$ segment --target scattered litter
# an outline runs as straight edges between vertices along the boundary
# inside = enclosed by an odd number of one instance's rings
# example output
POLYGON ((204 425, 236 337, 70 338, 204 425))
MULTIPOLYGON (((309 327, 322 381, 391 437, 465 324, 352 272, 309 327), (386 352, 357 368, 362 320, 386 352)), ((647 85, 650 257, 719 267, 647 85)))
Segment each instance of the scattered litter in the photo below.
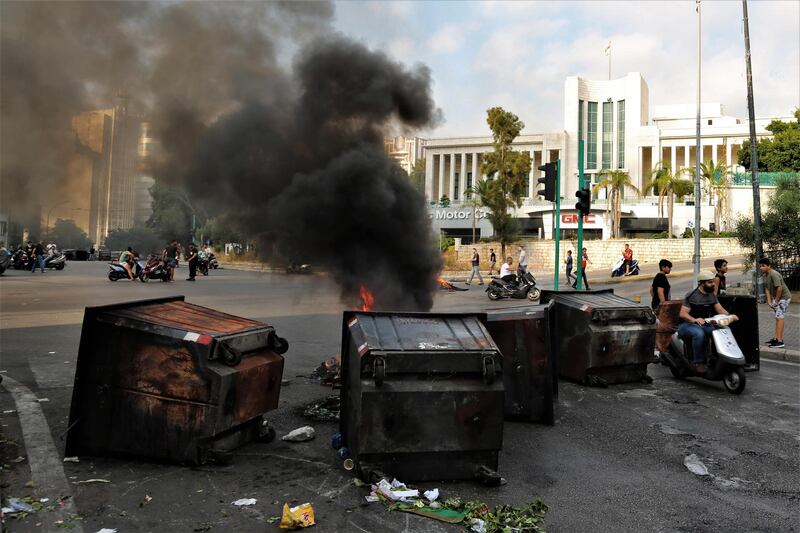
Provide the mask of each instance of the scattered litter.
POLYGON ((372 495, 368 495, 364 497, 367 503, 374 503, 380 501, 380 498, 377 496, 372 495))
POLYGON ((79 463, 79 457, 77 456, 70 456, 68 457, 64 457, 63 462, 67 463, 68 462, 75 463, 79 463))
POLYGON ((694 453, 684 458, 684 464, 689 471, 696 475, 700 476, 704 476, 709 475, 708 469, 704 464, 694 453))
POLYGON ((310 503, 305 503, 295 507, 290 508, 287 502, 285 503, 283 509, 281 520, 279 526, 282 529, 293 529, 309 527, 315 524, 314 509, 310 503))
POLYGON ((8 410, 4 410, 3 413, 4 414, 12 414, 17 412, 16 410, 12 409, 8 410))
POLYGON ((303 426, 292 431, 282 437, 283 441, 297 442, 301 442, 308 441, 314 439, 315 433, 314 428, 310 426, 303 426))
POLYGON ((471 531, 478 533, 486 533, 487 531, 485 521, 474 517, 471 521, 471 531))
POLYGON ((343 446, 343 438, 341 433, 338 432, 331 436, 331 445, 334 449, 338 450, 339 449, 343 446))
POLYGON ((281 385, 283 386, 287 386, 291 384, 292 382, 292 380, 290 379, 284 379, 281 381, 281 385))
POLYGON ((49 402, 49 398, 38 398, 36 401, 40 403, 47 402, 49 402))
POLYGON ((153 498, 150 496, 146 494, 143 500, 139 503, 139 508, 143 507, 151 502, 153 498))
POLYGON ((40 497, 39 502, 44 504, 45 503, 49 502, 51 500, 48 498, 41 498, 40 497))
POLYGON ((0 513, 1 511, 3 515, 10 514, 14 513, 16 511, 10 507, 3 507, 0 509, 0 513))
POLYGON ((341 386, 341 358, 339 354, 336 355, 322 362, 312 373, 309 377, 312 378, 319 379, 321 385, 329 385, 336 388, 341 386))
POLYGON ((100 483, 110 483, 110 481, 106 479, 95 478, 91 478, 93 479, 82 480, 74 482, 74 484, 81 484, 100 483))
POLYGON ((394 502, 401 501, 406 502, 410 502, 410 498, 417 498, 420 492, 416 489, 407 489, 406 486, 395 479, 391 484, 384 479, 382 479, 377 486, 377 491, 388 499, 394 502))
POLYGON ((33 513, 34 511, 33 506, 18 498, 8 498, 8 506, 12 509, 12 513, 20 512, 33 513))
POLYGON ((350 453, 348 448, 343 446, 337 452, 340 458, 344 459, 349 457, 350 453))
POLYGON ((98 529, 97 533, 117 533, 117 529, 103 528, 99 530, 98 529))
POLYGON ((232 502, 232 505, 239 506, 247 506, 254 505, 257 503, 257 499, 253 498, 243 498, 232 502))
POLYGON ((361 480, 362 479, 355 477, 352 481, 355 486, 359 487, 367 485, 361 480))
POLYGON ((56 353, 55 351, 49 351, 48 354, 52 355, 56 353))
POLYGON ((321 400, 317 400, 307 405, 303 412, 303 416, 319 421, 338 421, 340 417, 340 395, 331 395, 321 400))
POLYGON ((6 373, 9 371, 5 370, 0 370, 0 373, 6 373))
POLYGON ((439 496, 439 492, 438 488, 437 488, 424 492, 424 496, 429 502, 433 502, 437 500, 439 496))
POLYGON ((18 456, 18 457, 10 461, 13 463, 21 463, 25 461, 26 459, 26 457, 22 456, 18 456))

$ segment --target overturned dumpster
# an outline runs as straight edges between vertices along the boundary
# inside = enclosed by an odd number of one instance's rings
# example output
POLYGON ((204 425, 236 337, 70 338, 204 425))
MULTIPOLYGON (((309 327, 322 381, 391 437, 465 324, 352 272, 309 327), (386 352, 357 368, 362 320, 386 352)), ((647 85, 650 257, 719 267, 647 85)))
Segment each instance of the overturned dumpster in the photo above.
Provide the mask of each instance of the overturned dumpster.
POLYGON ((505 417, 509 419, 543 423, 551 426, 554 422, 554 397, 557 392, 557 377, 551 355, 551 318, 554 302, 543 305, 529 305, 491 309, 487 309, 487 329, 502 353, 503 382, 505 393, 505 417))
POLYGON ((653 361, 656 335, 655 316, 650 307, 607 292, 543 291, 542 302, 554 301, 553 349, 559 376, 585 384, 604 386, 609 384, 652 380, 647 374, 647 365, 653 361))
POLYGON ((343 316, 341 433, 360 476, 368 481, 385 474, 405 480, 478 479, 489 484, 499 483, 498 453, 502 446, 504 394, 499 351, 483 324, 483 316, 475 314, 394 313, 348 311, 343 316))
POLYGON ((277 407, 284 361, 282 355, 289 346, 271 326, 185 302, 182 296, 87 308, 83 322, 66 446, 66 455, 113 455, 138 456, 156 460, 196 464, 208 461, 229 461, 234 448, 254 439, 270 440, 275 435, 262 416, 277 407))

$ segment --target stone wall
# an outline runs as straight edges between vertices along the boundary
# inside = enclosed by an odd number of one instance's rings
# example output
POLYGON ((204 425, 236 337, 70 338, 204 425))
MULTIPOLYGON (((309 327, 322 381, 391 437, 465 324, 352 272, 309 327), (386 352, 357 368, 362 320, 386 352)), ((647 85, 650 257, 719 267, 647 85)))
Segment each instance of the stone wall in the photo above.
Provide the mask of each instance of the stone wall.
MULTIPOLYGON (((611 268, 622 256, 624 246, 627 242, 633 251, 633 257, 643 263, 657 262, 663 258, 673 261, 690 260, 694 252, 694 240, 690 238, 681 239, 624 239, 590 240, 584 242, 590 261, 589 270, 596 268, 611 268)), ((506 253, 512 257, 516 266, 519 255, 519 245, 523 246, 527 250, 529 267, 536 271, 553 271, 554 241, 534 239, 524 239, 507 246, 506 253)), ((461 245, 454 247, 459 269, 469 270, 472 252, 472 248, 477 248, 481 258, 481 270, 489 269, 490 248, 494 248, 498 258, 498 268, 502 261, 499 243, 480 243, 475 245, 461 245)), ((701 256, 726 258, 747 253, 733 238, 703 238, 701 242, 701 256)), ((578 257, 576 240, 561 240, 560 245, 561 265, 568 249, 573 251, 573 257, 578 257)))

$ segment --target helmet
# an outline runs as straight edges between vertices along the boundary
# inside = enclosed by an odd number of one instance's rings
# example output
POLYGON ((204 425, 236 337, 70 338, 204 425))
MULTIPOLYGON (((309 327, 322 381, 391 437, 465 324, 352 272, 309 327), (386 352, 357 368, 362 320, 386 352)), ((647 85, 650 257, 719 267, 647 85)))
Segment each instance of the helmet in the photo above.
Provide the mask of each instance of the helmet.
POLYGON ((715 274, 710 272, 711 271, 700 271, 697 278, 698 282, 702 282, 712 280, 715 278, 715 274))

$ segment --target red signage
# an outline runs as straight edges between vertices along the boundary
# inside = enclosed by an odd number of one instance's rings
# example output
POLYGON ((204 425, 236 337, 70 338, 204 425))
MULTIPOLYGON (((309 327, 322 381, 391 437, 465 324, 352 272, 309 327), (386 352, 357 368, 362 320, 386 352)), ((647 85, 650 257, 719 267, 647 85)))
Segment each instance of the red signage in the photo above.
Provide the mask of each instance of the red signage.
MULTIPOLYGON (((561 222, 567 224, 577 224, 579 220, 579 214, 561 214, 561 222)), ((590 215, 585 215, 583 219, 584 223, 591 224, 595 223, 595 214, 588 214, 590 215)))

